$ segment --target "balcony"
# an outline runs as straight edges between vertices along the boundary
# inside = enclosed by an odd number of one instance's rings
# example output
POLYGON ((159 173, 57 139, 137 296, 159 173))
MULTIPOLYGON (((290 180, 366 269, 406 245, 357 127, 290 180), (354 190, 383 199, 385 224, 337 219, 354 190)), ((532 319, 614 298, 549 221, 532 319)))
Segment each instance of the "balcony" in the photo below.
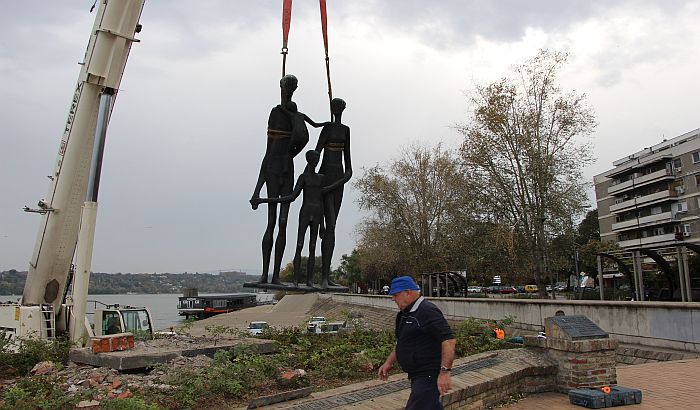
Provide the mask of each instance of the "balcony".
POLYGON ((663 169, 658 171, 611 186, 608 189, 608 194, 610 195, 622 193, 626 191, 656 182, 663 179, 676 179, 672 171, 665 169, 663 169))
POLYGON ((675 236, 674 232, 669 234, 659 235, 642 238, 623 241, 619 241, 618 244, 621 248, 638 247, 643 247, 648 245, 657 244, 664 242, 675 242, 675 236))
POLYGON ((645 226, 674 221, 674 214, 670 211, 658 214, 657 214, 620 222, 612 224, 612 230, 617 231, 633 229, 640 227, 645 226))
POLYGON ((674 190, 664 190, 651 194, 635 198, 619 203, 610 206, 610 211, 611 213, 624 211, 641 206, 645 206, 657 202, 662 202, 666 200, 676 198, 679 194, 674 190))

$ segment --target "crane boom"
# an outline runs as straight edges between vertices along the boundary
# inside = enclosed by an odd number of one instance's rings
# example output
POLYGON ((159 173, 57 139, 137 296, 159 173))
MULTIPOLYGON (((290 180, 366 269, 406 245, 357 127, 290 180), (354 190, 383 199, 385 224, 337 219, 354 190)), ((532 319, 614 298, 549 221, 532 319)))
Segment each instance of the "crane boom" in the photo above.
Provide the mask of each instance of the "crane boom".
MULTIPOLYGON (((73 97, 71 102, 47 196, 40 204, 39 212, 43 214, 36 240, 22 299, 22 304, 52 304, 57 312, 60 308, 68 281, 69 272, 75 251, 80 226, 81 208, 85 201, 91 164, 100 97, 104 89, 113 89, 116 97, 132 43, 139 40, 134 38, 145 0, 99 0, 99 6, 73 97)), ((114 98, 108 111, 111 115, 114 98)))

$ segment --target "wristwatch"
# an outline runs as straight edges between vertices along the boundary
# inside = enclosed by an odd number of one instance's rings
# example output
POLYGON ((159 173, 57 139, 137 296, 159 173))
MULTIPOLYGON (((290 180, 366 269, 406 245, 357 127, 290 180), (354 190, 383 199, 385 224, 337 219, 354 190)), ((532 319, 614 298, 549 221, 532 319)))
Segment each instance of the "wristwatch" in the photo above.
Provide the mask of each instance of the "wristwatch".
POLYGON ((441 366, 440 371, 440 372, 444 372, 447 373, 451 372, 451 368, 448 368, 444 366, 441 366))

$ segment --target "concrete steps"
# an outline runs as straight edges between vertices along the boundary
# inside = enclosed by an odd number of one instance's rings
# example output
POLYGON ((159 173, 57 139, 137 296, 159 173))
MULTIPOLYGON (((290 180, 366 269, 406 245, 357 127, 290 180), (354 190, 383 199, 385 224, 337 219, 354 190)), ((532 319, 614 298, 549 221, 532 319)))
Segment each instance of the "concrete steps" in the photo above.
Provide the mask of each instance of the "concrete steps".
POLYGON ((697 353, 639 345, 623 344, 619 344, 616 350, 616 361, 621 364, 634 365, 658 362, 693 359, 700 357, 700 353, 697 353))

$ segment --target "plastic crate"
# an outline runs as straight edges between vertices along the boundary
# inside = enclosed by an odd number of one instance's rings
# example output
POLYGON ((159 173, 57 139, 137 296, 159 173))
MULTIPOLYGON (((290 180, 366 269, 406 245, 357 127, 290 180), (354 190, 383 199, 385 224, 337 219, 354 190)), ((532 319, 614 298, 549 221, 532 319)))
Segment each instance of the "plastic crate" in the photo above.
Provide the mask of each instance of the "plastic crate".
POLYGON ((642 394, 640 390, 627 388, 619 386, 611 386, 611 393, 605 393, 599 389, 576 389, 569 391, 569 397, 570 403, 588 408, 596 409, 631 404, 640 404, 642 399, 642 394))

